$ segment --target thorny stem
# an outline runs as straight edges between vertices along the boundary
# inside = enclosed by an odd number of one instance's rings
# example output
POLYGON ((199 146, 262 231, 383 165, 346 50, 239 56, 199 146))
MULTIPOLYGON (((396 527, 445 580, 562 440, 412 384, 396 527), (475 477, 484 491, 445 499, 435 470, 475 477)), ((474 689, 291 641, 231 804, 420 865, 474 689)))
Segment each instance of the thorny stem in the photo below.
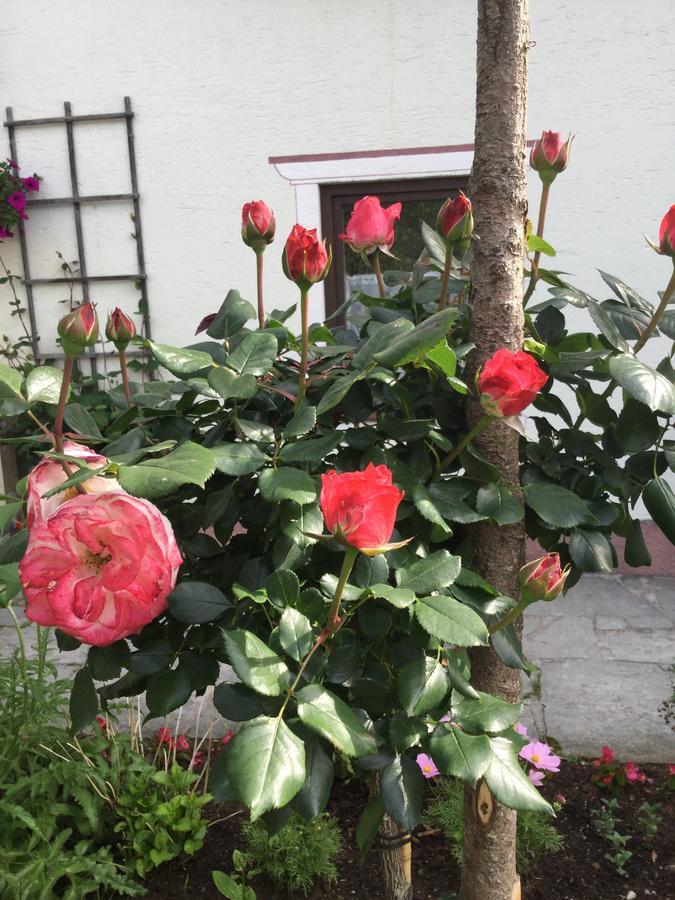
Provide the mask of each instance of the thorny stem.
POLYGON ((506 616, 495 624, 489 627, 489 633, 492 634, 504 628, 519 618, 529 604, 521 600, 506 616))
POLYGON ((265 315, 263 297, 263 252, 256 252, 257 289, 258 320, 260 329, 264 329, 265 319, 265 315))
POLYGON ((295 403, 296 410, 300 409, 304 401, 306 390, 308 363, 309 336, 308 331, 308 290, 305 288, 301 288, 301 335, 302 345, 300 366, 298 379, 298 391, 295 403))
POLYGON ((444 267, 441 282, 438 308, 442 309, 447 305, 448 297, 448 286, 452 268, 453 256, 453 248, 451 244, 447 249, 444 267))
MULTIPOLYGON (((542 183, 542 189, 536 234, 538 237, 543 238, 546 214, 547 210, 550 188, 550 184, 542 183)), ((526 305, 535 289, 538 278, 538 270, 541 253, 541 251, 537 249, 533 259, 529 285, 525 294, 523 303, 526 305)))
POLYGON ((459 455, 475 438, 479 434, 485 429, 492 419, 491 415, 485 414, 452 451, 442 460, 440 468, 444 469, 459 456, 459 455))
POLYGON ((381 298, 386 299, 386 289, 381 269, 378 253, 375 251, 372 256, 372 267, 377 279, 379 293, 381 298))
POLYGON ((127 363, 126 354, 126 350, 120 350, 119 355, 121 375, 123 386, 125 396, 129 407, 134 406, 130 388, 127 363))
MULTIPOLYGON (((74 357, 66 357, 65 361, 61 386, 54 427, 54 442, 55 450, 59 453, 63 453, 63 429, 64 411, 66 403, 74 365, 74 357)), ((69 476, 71 473, 67 469, 69 476)))
POLYGON ((633 351, 635 354, 643 347, 654 331, 663 315, 669 302, 675 293, 675 259, 674 264, 673 272, 659 304, 650 321, 634 346, 633 351))

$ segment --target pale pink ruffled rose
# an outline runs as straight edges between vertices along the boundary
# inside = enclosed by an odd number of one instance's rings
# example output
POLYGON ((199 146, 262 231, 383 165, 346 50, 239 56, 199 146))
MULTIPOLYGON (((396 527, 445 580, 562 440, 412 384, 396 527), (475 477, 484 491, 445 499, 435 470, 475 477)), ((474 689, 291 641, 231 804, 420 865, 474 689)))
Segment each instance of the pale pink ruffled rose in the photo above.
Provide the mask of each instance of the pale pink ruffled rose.
POLYGON ((54 626, 87 644, 105 646, 139 631, 167 608, 167 597, 175 585, 182 560, 170 523, 151 502, 118 491, 114 493, 79 495, 60 506, 48 519, 36 522, 30 530, 27 551, 20 565, 20 576, 27 602, 26 616, 40 625, 54 626))
MULTIPOLYGON (((61 462, 51 457, 46 457, 28 474, 27 489, 27 524, 30 529, 37 522, 48 518, 63 504, 80 493, 76 488, 70 488, 45 499, 44 495, 53 488, 64 483, 67 477, 61 462)), ((86 446, 70 441, 64 441, 64 455, 80 458, 90 468, 96 469, 108 464, 109 460, 86 446)), ((101 476, 96 476, 82 483, 84 492, 94 494, 122 491, 117 479, 101 476)), ((75 463, 65 463, 71 472, 75 472, 78 468, 75 463)))

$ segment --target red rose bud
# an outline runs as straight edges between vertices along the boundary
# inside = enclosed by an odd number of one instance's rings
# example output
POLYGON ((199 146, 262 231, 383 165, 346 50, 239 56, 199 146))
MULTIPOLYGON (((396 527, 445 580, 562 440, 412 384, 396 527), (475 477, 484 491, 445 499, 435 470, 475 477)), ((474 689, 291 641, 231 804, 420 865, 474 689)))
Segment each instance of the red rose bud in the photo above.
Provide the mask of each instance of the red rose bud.
POLYGON ((530 404, 548 380, 548 375, 542 371, 533 357, 522 351, 513 352, 506 349, 500 349, 487 361, 479 374, 477 381, 481 404, 488 414, 499 417, 507 417, 516 416, 530 404))
POLYGON ((119 308, 115 308, 108 318, 106 326, 106 336, 115 346, 119 352, 125 351, 129 343, 136 335, 136 329, 133 321, 124 313, 119 308))
POLYGON ((283 271, 288 278, 293 281, 302 289, 306 289, 325 278, 329 270, 332 259, 332 251, 326 250, 326 241, 319 241, 316 229, 306 229, 297 224, 293 228, 286 242, 282 258, 283 271))
POLYGON ((570 570, 570 565, 562 569, 558 553, 550 553, 525 565, 520 569, 518 577, 521 588, 521 599, 529 604, 541 600, 550 601, 555 599, 562 591, 570 570))
POLYGON ((571 134, 565 142, 559 132, 544 131, 540 140, 536 141, 531 151, 530 160, 531 167, 538 172, 542 181, 546 184, 551 184, 558 174, 564 170, 568 164, 571 145, 573 138, 571 134))
POLYGON ((379 249, 388 255, 395 238, 394 229, 394 222, 401 218, 402 203, 393 204, 387 208, 383 208, 379 198, 374 196, 366 196, 356 202, 344 233, 338 236, 355 252, 369 254, 379 249))
POLYGON ((57 326, 57 330, 62 342, 63 349, 67 357, 75 357, 87 347, 95 344, 99 336, 99 322, 93 303, 87 302, 72 311, 61 319, 57 326))
POLYGON ((322 474, 322 485, 320 503, 326 527, 340 542, 350 545, 370 556, 398 547, 407 542, 388 544, 393 531, 398 507, 405 494, 392 484, 392 473, 386 465, 375 466, 371 463, 364 471, 340 473, 332 471, 322 474))
POLYGON ((662 220, 659 232, 659 243, 658 252, 664 255, 671 256, 675 261, 675 206, 673 204, 662 220))
POLYGON ((468 250, 473 229, 472 203, 460 190, 458 197, 446 200, 438 213, 436 223, 436 229, 444 238, 448 247, 452 247, 454 253, 458 256, 462 256, 468 250))
POLYGON ((242 209, 242 227, 241 231, 243 242, 257 253, 263 252, 266 246, 273 241, 276 228, 275 218, 269 207, 262 200, 247 202, 242 209))

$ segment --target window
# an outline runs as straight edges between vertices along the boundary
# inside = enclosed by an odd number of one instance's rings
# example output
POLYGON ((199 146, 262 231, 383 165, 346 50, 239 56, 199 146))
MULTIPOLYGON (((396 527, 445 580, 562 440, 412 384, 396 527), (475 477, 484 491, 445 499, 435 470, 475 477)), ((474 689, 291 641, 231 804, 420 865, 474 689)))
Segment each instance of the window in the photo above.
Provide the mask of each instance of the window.
POLYGON ((322 233, 333 247, 333 264, 324 285, 326 315, 330 315, 348 298, 354 289, 377 295, 375 276, 370 268, 358 255, 350 250, 338 236, 343 233, 354 203, 364 195, 377 195, 385 208, 398 201, 403 204, 401 218, 396 225, 396 238, 392 250, 396 258, 383 255, 380 260, 383 272, 393 269, 409 270, 419 255, 422 245, 420 234, 420 219, 433 227, 439 207, 448 198, 467 188, 468 176, 325 184, 320 186, 321 219, 322 233))

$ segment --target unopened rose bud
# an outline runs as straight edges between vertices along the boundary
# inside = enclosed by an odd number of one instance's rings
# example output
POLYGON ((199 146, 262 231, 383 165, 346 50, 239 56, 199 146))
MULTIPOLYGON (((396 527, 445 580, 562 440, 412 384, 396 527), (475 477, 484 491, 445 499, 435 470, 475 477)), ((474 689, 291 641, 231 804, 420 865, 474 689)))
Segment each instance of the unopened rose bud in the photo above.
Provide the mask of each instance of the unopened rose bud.
POLYGON ((571 134, 565 142, 560 133, 551 131, 544 131, 541 138, 534 145, 531 151, 530 160, 531 167, 538 172, 541 179, 545 184, 550 185, 559 173, 563 171, 568 165, 570 150, 573 138, 571 134))
POLYGON ((125 351, 129 343, 136 335, 136 328, 132 319, 122 312, 119 308, 115 308, 108 318, 106 325, 106 336, 115 346, 119 352, 125 351))
POLYGON ((438 213, 436 223, 436 229, 443 237, 448 247, 452 247, 455 256, 462 256, 468 250, 473 229, 472 203, 460 190, 458 197, 446 200, 438 213))
POLYGON ((257 253, 263 252, 266 246, 273 241, 276 227, 275 217, 269 207, 262 200, 247 202, 242 209, 242 240, 257 253))
POLYGON ((562 591, 570 570, 569 565, 562 569, 558 553, 550 553, 525 565, 520 569, 518 577, 521 588, 521 599, 529 604, 540 600, 550 601, 555 599, 562 591))
POLYGON ((659 243, 658 252, 664 255, 670 256, 675 260, 675 206, 673 204, 662 220, 659 232, 659 243))
POLYGON ((97 341, 99 336, 99 324, 96 312, 92 303, 88 302, 76 308, 60 320, 57 327, 58 333, 61 338, 63 349, 67 357, 75 357, 87 347, 94 345, 97 341))
POLYGON ((297 224, 293 228, 286 242, 282 258, 282 264, 285 275, 302 289, 306 290, 314 284, 324 279, 328 273, 332 259, 332 252, 326 248, 326 241, 319 241, 316 229, 306 229, 297 224))

